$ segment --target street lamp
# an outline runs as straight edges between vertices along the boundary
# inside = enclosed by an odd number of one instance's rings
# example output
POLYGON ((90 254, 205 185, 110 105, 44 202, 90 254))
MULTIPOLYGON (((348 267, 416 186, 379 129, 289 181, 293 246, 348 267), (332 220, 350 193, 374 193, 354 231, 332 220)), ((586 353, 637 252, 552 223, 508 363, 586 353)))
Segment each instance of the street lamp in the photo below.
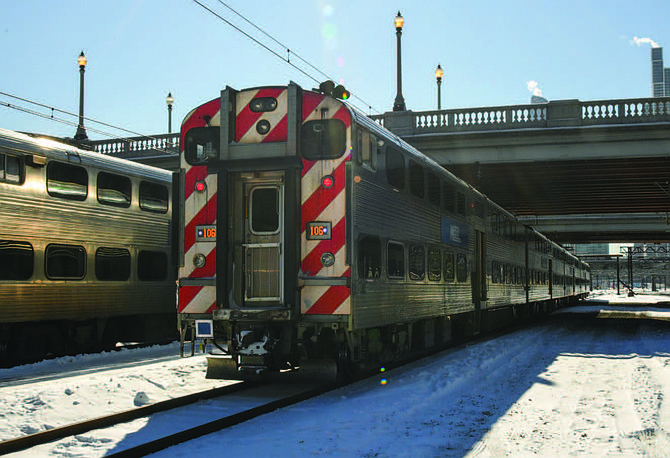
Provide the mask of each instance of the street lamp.
POLYGON ((442 68, 440 64, 439 63, 435 71, 435 75, 437 82, 438 95, 437 104, 437 109, 441 111, 441 86, 442 78, 444 73, 442 68))
POLYGON ((168 109, 168 133, 171 133, 171 119, 172 107, 174 102, 174 98, 172 97, 171 92, 167 95, 166 101, 168 109))
POLYGON ((402 30, 404 23, 404 19, 400 13, 398 10, 398 13, 394 20, 397 38, 397 93, 392 111, 406 111, 405 101, 402 95, 401 59, 401 40, 402 30))
POLYGON ((87 59, 83 51, 82 51, 77 60, 80 70, 80 90, 79 113, 79 121, 76 133, 74 139, 80 141, 87 140, 88 138, 84 126, 84 78, 85 68, 87 63, 87 59))

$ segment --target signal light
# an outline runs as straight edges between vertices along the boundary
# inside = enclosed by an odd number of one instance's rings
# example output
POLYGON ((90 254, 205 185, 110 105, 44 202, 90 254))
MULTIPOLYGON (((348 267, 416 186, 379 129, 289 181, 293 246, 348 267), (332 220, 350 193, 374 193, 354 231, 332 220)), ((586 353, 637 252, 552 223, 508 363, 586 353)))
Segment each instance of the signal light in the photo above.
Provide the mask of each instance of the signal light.
POLYGON ((341 85, 337 85, 339 86, 335 87, 332 93, 332 96, 339 99, 343 100, 347 100, 350 96, 350 92, 343 86, 341 85))
POLYGON ((204 192, 206 189, 206 183, 203 181, 197 181, 195 185, 195 190, 200 193, 204 192))
POLYGON ((325 188, 330 188, 333 186, 334 182, 334 180, 332 176, 328 175, 322 178, 322 186, 325 188))
POLYGON ((328 80, 321 83, 319 87, 319 92, 325 95, 335 98, 343 100, 350 98, 351 94, 343 85, 337 85, 332 81, 328 80))

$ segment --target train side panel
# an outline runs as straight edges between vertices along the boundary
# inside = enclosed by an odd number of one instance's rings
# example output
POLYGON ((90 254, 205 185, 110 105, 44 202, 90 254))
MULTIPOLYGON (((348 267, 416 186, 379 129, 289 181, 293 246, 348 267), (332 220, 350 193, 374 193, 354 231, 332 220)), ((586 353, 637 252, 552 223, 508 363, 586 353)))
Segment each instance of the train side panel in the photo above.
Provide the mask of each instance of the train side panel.
POLYGON ((29 360, 73 350, 70 341, 80 344, 111 345, 118 340, 143 341, 174 336, 176 317, 174 306, 174 282, 171 173, 165 171, 76 149, 65 145, 3 130, 0 134, 0 160, 3 164, 0 180, 0 192, 4 213, 0 226, 0 254, 3 266, 0 270, 0 357, 6 361, 19 361, 30 352, 29 360))

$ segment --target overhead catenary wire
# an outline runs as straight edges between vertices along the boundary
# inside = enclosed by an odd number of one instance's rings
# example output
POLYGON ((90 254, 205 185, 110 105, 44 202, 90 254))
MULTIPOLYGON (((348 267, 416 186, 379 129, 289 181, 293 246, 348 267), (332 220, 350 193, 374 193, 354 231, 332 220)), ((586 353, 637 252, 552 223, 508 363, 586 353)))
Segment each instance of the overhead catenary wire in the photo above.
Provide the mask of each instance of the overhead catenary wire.
MULTIPOLYGON (((25 113, 46 119, 52 120, 64 124, 75 127, 77 127, 78 123, 54 116, 53 114, 50 115, 39 112, 28 108, 2 101, 0 101, 0 105, 25 113)), ((93 128, 87 126, 87 130, 98 134, 103 135, 120 140, 125 140, 124 138, 118 137, 113 134, 93 128)), ((58 109, 54 109, 55 111, 59 111, 58 109)))
MULTIPOLYGON (((52 114, 51 116, 28 109, 19 110, 28 113, 33 114, 50 119, 58 120, 60 122, 65 121, 58 118, 53 118, 53 112, 57 112, 78 118, 80 115, 35 101, 12 94, 0 90, 0 95, 18 100, 51 110, 52 114)), ((150 139, 156 139, 153 137, 143 134, 88 117, 83 117, 83 120, 105 126, 117 130, 135 135, 135 136, 150 139)), ((96 130, 90 127, 86 127, 87 130, 114 138, 124 140, 123 138, 115 136, 114 134, 108 133, 103 133, 103 131, 96 130)), ((11 108, 15 108, 19 106, 6 103, 1 103, 5 106, 11 108)), ((64 123, 76 126, 79 125, 68 121, 64 123)))
MULTIPOLYGON (((192 0, 198 5, 231 27, 297 70, 308 78, 319 84, 319 79, 310 74, 302 68, 291 62, 291 54, 316 72, 329 80, 334 79, 282 43, 221 0, 217 1, 227 8, 261 33, 283 48, 287 54, 286 58, 234 24, 202 3, 198 0, 192 0)), ((0 95, 38 106, 50 110, 52 115, 46 114, 14 104, 0 101, 0 105, 12 109, 72 126, 78 126, 78 123, 54 116, 54 112, 60 113, 79 118, 77 114, 12 94, 0 90, 0 95)), ((86 122, 98 124, 143 138, 151 140, 158 140, 157 138, 88 117, 82 117, 86 122)), ((87 126, 86 130, 120 141, 131 141, 126 138, 101 130, 87 126)), ((355 94, 351 96, 365 104, 370 111, 381 112, 355 94)))
MULTIPOLYGON (((217 0, 219 3, 227 8, 258 31, 283 48, 288 57, 284 57, 279 53, 246 32, 204 4, 199 0, 191 0, 210 13, 263 48, 294 68, 304 75, 317 83, 321 81, 303 69, 291 62, 290 57, 292 54, 309 67, 330 81, 334 79, 295 52, 275 38, 270 34, 243 15, 221 0, 217 0)), ((380 114, 380 111, 354 93, 351 96, 366 105, 368 109, 373 110, 380 114)))

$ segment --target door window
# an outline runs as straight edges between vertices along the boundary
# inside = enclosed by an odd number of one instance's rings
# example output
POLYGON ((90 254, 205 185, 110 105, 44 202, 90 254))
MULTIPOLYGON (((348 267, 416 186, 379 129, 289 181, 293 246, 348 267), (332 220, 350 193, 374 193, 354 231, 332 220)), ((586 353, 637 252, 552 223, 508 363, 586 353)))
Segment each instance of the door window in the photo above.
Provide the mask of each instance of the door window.
POLYGON ((279 195, 278 188, 274 187, 267 187, 263 188, 255 188, 251 191, 250 198, 250 229, 253 234, 276 234, 279 230, 279 195))

